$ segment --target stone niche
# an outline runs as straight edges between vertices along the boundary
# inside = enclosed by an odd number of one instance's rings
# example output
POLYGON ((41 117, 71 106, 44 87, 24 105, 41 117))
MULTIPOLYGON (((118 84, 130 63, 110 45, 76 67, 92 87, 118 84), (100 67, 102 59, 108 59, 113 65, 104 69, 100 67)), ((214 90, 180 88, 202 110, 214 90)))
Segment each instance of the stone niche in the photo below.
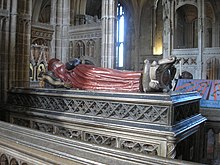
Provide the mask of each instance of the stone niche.
POLYGON ((203 151, 203 126, 206 119, 199 112, 199 102, 201 98, 199 94, 195 92, 185 93, 152 93, 148 94, 142 93, 113 93, 97 91, 67 90, 63 89, 27 88, 12 88, 8 93, 8 101, 5 110, 9 113, 10 123, 26 127, 59 137, 63 137, 75 141, 79 141, 114 150, 143 155, 150 155, 184 160, 198 162, 202 159, 203 151))

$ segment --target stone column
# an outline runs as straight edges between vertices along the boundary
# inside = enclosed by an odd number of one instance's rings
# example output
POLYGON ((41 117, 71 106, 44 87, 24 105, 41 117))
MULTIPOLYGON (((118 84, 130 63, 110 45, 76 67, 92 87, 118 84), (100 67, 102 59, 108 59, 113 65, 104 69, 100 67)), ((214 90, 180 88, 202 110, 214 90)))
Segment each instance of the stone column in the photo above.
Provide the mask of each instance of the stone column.
POLYGON ((171 55, 172 47, 172 31, 173 25, 172 27, 173 22, 171 21, 173 21, 172 16, 173 5, 172 0, 164 0, 162 1, 163 9, 163 26, 164 24, 163 30, 164 28, 163 33, 163 57, 166 58, 170 56, 171 55))
MULTIPOLYGON (((38 22, 39 16, 38 12, 39 14, 41 9, 41 5, 43 1, 44 0, 36 0, 32 3, 35 3, 33 5, 35 9, 34 9, 32 18, 32 22, 38 22)), ((51 4, 53 2, 52 0, 51 4)))
POLYGON ((63 13, 62 9, 63 5, 63 0, 57 0, 56 9, 56 23, 55 27, 56 25, 55 30, 55 57, 61 60, 62 60, 62 43, 61 39, 62 31, 62 21, 63 13))
POLYGON ((7 91, 9 88, 9 65, 10 57, 9 53, 10 49, 9 46, 11 42, 10 39, 10 6, 10 1, 7 1, 3 6, 3 2, 1 3, 0 8, 2 11, 0 15, 0 104, 4 102, 6 102, 7 95, 7 91))
POLYGON ((62 61, 66 62, 67 60, 68 62, 69 56, 69 34, 70 18, 70 0, 65 0, 63 6, 63 18, 62 35, 62 54, 63 56, 62 61))
POLYGON ((1 87, 0 92, 0 96, 1 102, 5 102, 6 101, 6 97, 5 97, 7 93, 8 85, 8 61, 9 63, 8 53, 9 35, 9 17, 7 16, 0 16, 0 29, 1 27, 0 38, 1 41, 0 46, 0 57, 1 55, 0 62, 0 77, 1 75, 0 82, 1 87))
MULTIPOLYGON (((56 2, 57 4, 56 0, 52 0, 54 1, 51 1, 51 7, 50 20, 50 24, 53 25, 54 30, 56 27, 56 12, 57 8, 56 7, 56 2)), ((51 43, 50 47, 51 45, 51 50, 50 59, 53 58, 55 58, 55 32, 54 35, 52 37, 51 43)))
POLYGON ((70 0, 57 0, 56 18, 55 39, 55 57, 59 59, 64 62, 65 62, 68 60, 69 44, 69 37, 68 39, 70 20, 70 0))
POLYGON ((10 58, 9 65, 9 89, 14 85, 16 72, 16 64, 15 60, 16 52, 16 40, 17 20, 17 0, 13 0, 12 2, 11 0, 11 4, 10 21, 10 35, 9 52, 9 60, 10 58))
POLYGON ((102 0, 102 19, 101 17, 102 25, 102 35, 101 60, 101 66, 104 67, 108 68, 112 68, 114 67, 115 55, 115 37, 116 25, 115 27, 116 19, 116 10, 117 0, 102 0))
POLYGON ((200 79, 206 79, 206 72, 203 67, 203 55, 204 43, 203 38, 204 40, 204 16, 205 12, 204 7, 204 0, 200 0, 202 1, 197 1, 198 5, 198 45, 199 53, 197 57, 197 73, 195 78, 200 79))
POLYGON ((16 71, 15 80, 14 86, 28 87, 29 85, 29 71, 30 59, 29 61, 30 54, 31 26, 32 5, 32 0, 28 0, 26 1, 17 1, 18 3, 18 15, 17 32, 16 51, 15 55, 16 54, 15 62, 16 68, 15 66, 16 71))

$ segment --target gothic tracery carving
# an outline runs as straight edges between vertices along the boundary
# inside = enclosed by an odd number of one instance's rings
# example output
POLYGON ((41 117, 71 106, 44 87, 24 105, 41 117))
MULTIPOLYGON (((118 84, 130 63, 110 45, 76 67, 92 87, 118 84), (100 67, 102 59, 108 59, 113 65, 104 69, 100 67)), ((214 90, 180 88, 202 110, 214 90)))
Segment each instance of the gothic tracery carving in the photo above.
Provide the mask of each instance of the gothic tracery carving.
POLYGON ((1 154, 0 160, 0 164, 3 165, 9 165, 9 162, 7 156, 5 154, 1 154))
POLYGON ((91 133, 85 133, 85 141, 89 141, 88 142, 97 144, 101 145, 105 145, 113 147, 116 147, 116 137, 106 136, 107 135, 102 135, 91 133))
POLYGON ((26 161, 21 160, 18 158, 13 156, 6 153, 4 153, 0 152, 0 165, 10 165, 8 164, 13 165, 28 165, 28 163, 24 162, 26 161))
POLYGON ((69 112, 79 114, 88 114, 94 116, 101 116, 107 118, 115 118, 127 120, 142 121, 156 123, 166 124, 168 121, 168 113, 169 107, 164 106, 144 105, 140 104, 132 105, 132 104, 104 101, 87 100, 79 99, 60 98, 54 97, 36 96, 20 95, 11 95, 14 99, 12 104, 17 105, 25 105, 28 107, 34 107, 43 108, 54 111, 69 112))
POLYGON ((158 152, 159 144, 155 144, 149 143, 149 144, 142 142, 144 143, 132 141, 123 139, 121 139, 120 144, 121 148, 123 148, 123 149, 132 151, 141 153, 146 154, 154 155, 158 155, 158 152))

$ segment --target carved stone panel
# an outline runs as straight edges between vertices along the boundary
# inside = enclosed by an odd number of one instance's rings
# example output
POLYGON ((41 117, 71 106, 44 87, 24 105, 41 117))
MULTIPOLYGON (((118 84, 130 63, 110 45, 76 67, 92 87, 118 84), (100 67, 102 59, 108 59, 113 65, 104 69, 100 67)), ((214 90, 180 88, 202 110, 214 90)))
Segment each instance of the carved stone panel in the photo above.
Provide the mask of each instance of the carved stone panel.
POLYGON ((9 96, 12 97, 11 104, 18 105, 25 105, 29 107, 35 108, 36 107, 53 111, 65 112, 69 112, 77 114, 88 115, 116 119, 131 120, 138 121, 155 123, 166 124, 168 123, 168 116, 169 106, 158 106, 146 104, 132 104, 120 102, 106 101, 97 100, 77 99, 73 99, 62 97, 63 98, 57 97, 44 96, 24 95, 15 95, 17 94, 9 96))
POLYGON ((160 155, 158 154, 159 144, 150 143, 142 142, 133 141, 126 139, 121 139, 120 142, 120 148, 127 150, 141 153, 145 154, 154 155, 160 155))

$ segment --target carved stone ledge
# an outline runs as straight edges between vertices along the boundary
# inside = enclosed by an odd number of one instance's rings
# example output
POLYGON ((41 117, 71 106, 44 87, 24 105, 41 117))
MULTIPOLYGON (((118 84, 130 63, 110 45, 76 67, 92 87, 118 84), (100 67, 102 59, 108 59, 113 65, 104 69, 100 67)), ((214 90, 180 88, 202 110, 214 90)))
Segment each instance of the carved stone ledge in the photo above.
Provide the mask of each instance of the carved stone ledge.
POLYGON ((49 30, 41 28, 38 28, 34 27, 33 29, 32 27, 31 35, 32 33, 32 38, 43 38, 43 39, 51 41, 53 36, 54 31, 49 30))
POLYGON ((196 165, 199 163, 193 163, 181 160, 169 159, 163 158, 161 157, 143 154, 138 154, 131 152, 127 152, 106 147, 101 147, 97 145, 85 143, 60 137, 30 129, 14 125, 0 121, 0 153, 1 163, 13 160, 14 162, 18 162, 18 165, 39 165, 70 164, 98 164, 137 165, 150 165, 154 164, 161 165, 175 165, 179 164, 196 165))

